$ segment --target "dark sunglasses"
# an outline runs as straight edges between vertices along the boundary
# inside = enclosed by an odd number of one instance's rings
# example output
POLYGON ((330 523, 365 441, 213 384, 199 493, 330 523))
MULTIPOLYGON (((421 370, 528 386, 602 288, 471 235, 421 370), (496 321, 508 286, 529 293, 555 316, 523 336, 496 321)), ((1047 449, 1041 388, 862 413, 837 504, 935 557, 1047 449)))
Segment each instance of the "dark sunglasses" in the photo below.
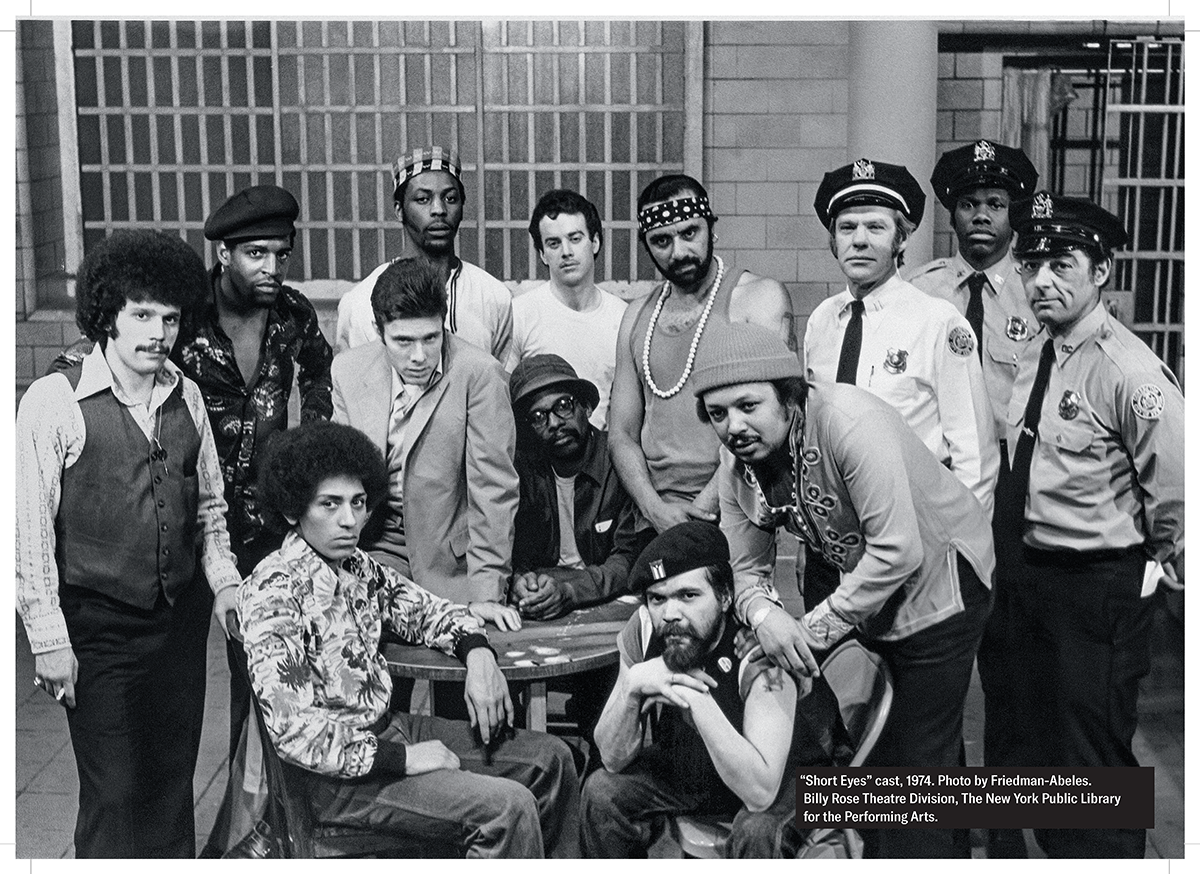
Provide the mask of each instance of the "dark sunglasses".
POLYGON ((543 428, 547 425, 550 412, 554 413, 559 419, 565 421, 575 412, 577 401, 573 396, 563 395, 547 410, 532 410, 527 415, 527 422, 535 428, 543 428))

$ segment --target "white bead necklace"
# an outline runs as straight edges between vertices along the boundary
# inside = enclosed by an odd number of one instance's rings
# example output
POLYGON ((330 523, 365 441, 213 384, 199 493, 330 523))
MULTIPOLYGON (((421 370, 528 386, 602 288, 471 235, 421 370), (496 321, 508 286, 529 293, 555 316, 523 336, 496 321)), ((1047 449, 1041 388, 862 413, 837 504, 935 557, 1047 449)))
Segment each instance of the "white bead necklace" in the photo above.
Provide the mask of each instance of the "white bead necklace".
POLYGON ((643 373, 647 384, 653 394, 662 399, 668 399, 682 390, 691 372, 701 336, 704 330, 723 278, 724 268, 724 261, 718 255, 717 259, 717 273, 713 283, 710 287, 709 299, 702 313, 692 339, 682 375, 675 386, 665 391, 659 388, 651 375, 650 362, 651 339, 663 306, 672 289, 670 282, 664 283, 665 289, 656 305, 649 322, 643 346, 642 361, 643 373))

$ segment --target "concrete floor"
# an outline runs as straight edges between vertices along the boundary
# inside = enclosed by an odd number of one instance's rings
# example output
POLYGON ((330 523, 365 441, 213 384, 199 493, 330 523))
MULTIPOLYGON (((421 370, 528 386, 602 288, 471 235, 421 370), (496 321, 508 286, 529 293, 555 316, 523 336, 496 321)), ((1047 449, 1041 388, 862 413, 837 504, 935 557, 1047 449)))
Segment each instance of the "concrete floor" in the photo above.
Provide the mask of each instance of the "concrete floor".
MULTIPOLYGON (((32 684, 33 662, 19 618, 16 645, 16 858, 73 858, 72 836, 77 805, 78 781, 63 709, 32 684)), ((1156 828, 1149 833, 1147 858, 1183 858, 1184 792, 1183 750, 1182 625, 1163 613, 1159 617, 1155 640, 1156 666, 1147 682, 1141 705, 1141 724, 1133 745, 1141 764, 1156 767, 1156 828)), ((221 631, 214 621, 209 638, 206 713, 198 766, 194 782, 198 847, 202 847, 212 827, 225 786, 227 766, 228 674, 221 631)), ((976 676, 967 700, 965 733, 969 765, 981 764, 982 696, 976 676)), ((676 857, 678 848, 666 836, 651 850, 654 857, 676 857)), ((981 833, 976 833, 972 855, 983 857, 981 833)))

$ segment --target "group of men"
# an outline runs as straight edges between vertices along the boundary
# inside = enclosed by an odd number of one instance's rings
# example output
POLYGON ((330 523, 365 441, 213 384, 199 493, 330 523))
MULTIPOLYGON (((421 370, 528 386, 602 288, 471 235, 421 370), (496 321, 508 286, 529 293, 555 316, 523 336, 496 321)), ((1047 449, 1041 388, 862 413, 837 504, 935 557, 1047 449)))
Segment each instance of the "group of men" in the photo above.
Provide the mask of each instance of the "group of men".
MULTIPOLYGON (((553 190, 539 199, 528 229, 550 280, 515 299, 501 282, 454 252, 467 191, 453 150, 421 147, 397 160, 388 183, 410 252, 381 265, 339 301, 335 357, 305 296, 284 284, 300 207, 287 191, 267 184, 236 193, 205 222, 218 261, 210 273, 179 239, 154 232, 119 232, 92 247, 77 275, 77 321, 84 337, 26 392, 18 413, 18 607, 36 657, 36 683, 65 704, 80 776, 77 856, 193 856, 192 784, 203 711, 204 645, 211 608, 231 640, 231 760, 255 696, 280 758, 308 771, 315 821, 402 833, 472 856, 643 856, 672 813, 736 813, 730 855, 764 856, 796 853, 794 768, 847 762, 850 744, 819 663, 848 635, 883 656, 895 686, 892 710, 870 765, 960 765, 964 701, 977 654, 986 700, 986 765, 1131 765, 1138 681, 1149 670, 1150 597, 1159 578, 1182 584, 1182 396, 1173 375, 1100 302, 1126 229, 1094 204, 1036 190, 1037 173, 1021 151, 983 140, 943 154, 930 181, 958 236, 958 253, 900 276, 906 243, 924 215, 925 195, 906 167, 862 159, 826 174, 813 205, 848 285, 813 312, 799 350, 789 292, 716 253, 716 216, 703 185, 684 174, 654 179, 637 199, 638 236, 664 282, 628 305, 594 283, 604 233, 597 208, 576 192, 553 190), (540 732, 513 731, 514 705, 484 630, 549 619, 629 593, 642 603, 619 638, 620 666, 566 683, 582 733, 596 751, 582 783, 566 744, 540 732), (466 684, 434 686, 438 718, 408 714, 411 688, 392 681, 378 648, 383 628, 410 644, 436 647, 465 662, 466 684), (802 616, 786 611, 775 587, 776 527, 805 543, 802 616), (298 375, 302 423, 289 431, 287 406, 298 375)), ((947 829, 867 830, 869 856, 961 856, 964 845, 947 829)), ((1142 856, 1145 832, 1037 832, 1048 855, 1142 856)), ((1020 833, 992 831, 988 855, 1024 854, 1020 833)))

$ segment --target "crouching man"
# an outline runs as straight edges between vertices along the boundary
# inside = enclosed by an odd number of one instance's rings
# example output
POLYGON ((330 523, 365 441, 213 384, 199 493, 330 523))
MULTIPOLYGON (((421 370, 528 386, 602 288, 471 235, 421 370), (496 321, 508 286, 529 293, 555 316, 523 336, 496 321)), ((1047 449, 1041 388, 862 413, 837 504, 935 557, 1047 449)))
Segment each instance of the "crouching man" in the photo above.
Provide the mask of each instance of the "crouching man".
POLYGON ((650 543, 631 571, 630 588, 642 593, 645 602, 618 637, 621 660, 618 679, 594 733, 606 769, 593 773, 584 785, 582 831, 585 854, 592 857, 643 858, 661 832, 667 816, 686 813, 736 813, 728 855, 749 858, 794 855, 802 837, 795 828, 795 769, 800 766, 829 766, 847 752, 836 700, 822 678, 798 684, 791 675, 763 660, 740 659, 734 646, 739 626, 732 613, 733 581, 726 538, 714 524, 695 521, 673 526, 650 543))
POLYGON ((252 685, 262 707, 271 738, 282 759, 315 773, 309 788, 314 817, 319 825, 347 825, 460 847, 468 857, 535 857, 572 854, 578 819, 578 781, 569 749, 560 739, 521 730, 508 737, 514 707, 481 625, 463 607, 434 595, 357 549, 358 538, 371 509, 388 494, 383 457, 363 433, 344 425, 312 423, 274 437, 259 476, 260 506, 290 529, 280 549, 265 558, 239 588, 238 603, 252 685), (409 643, 429 646, 460 658, 467 666, 465 696, 471 723, 387 711, 392 684, 379 644, 383 626, 409 643))

